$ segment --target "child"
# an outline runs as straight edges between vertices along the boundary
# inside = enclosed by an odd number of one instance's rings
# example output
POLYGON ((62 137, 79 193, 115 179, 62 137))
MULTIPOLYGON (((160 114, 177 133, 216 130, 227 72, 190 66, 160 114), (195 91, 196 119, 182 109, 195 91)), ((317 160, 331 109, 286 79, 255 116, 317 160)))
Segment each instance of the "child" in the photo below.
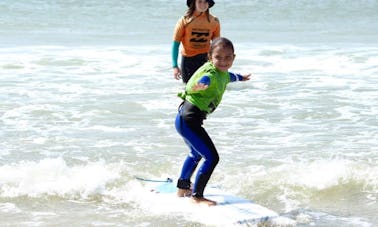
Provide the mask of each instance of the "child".
POLYGON ((207 183, 213 171, 219 160, 218 153, 211 139, 202 125, 206 115, 214 111, 221 101, 224 92, 228 83, 236 81, 246 81, 250 79, 250 74, 244 75, 229 73, 228 70, 232 65, 235 57, 233 45, 231 41, 225 38, 216 38, 211 44, 208 56, 209 61, 199 68, 188 82, 184 93, 179 93, 179 95, 184 101, 180 106, 175 123, 176 129, 190 149, 190 152, 183 164, 180 177, 177 184, 178 189, 177 194, 180 197, 191 195, 193 202, 206 204, 210 206, 216 205, 216 202, 203 197, 203 193, 207 183), (204 161, 198 172, 194 182, 193 188, 191 191, 191 177, 202 157, 204 161))
POLYGON ((209 50, 210 41, 220 36, 220 24, 218 18, 209 13, 209 9, 215 4, 213 0, 187 0, 187 6, 189 7, 185 15, 178 20, 174 32, 172 50, 172 61, 174 78, 178 80, 181 76, 183 81, 186 84, 194 72, 207 61, 207 54, 209 50), (177 61, 180 43, 183 44, 181 64, 181 70, 178 66, 177 61))

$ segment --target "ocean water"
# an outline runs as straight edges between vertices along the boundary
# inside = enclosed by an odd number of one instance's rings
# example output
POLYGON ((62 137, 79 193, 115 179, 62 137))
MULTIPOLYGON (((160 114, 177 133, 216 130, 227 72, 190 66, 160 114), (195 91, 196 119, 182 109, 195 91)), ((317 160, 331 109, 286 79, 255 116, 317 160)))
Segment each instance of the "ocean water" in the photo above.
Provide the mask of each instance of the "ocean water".
MULTIPOLYGON (((0 226, 210 226, 218 224, 201 222, 186 213, 175 212, 170 203, 151 203, 151 194, 144 183, 136 180, 135 176, 151 179, 163 179, 177 176, 188 150, 174 128, 174 120, 180 101, 176 94, 183 89, 182 83, 173 79, 170 56, 173 27, 186 8, 184 1, 150 0, 106 0, 21 0, 17 1, 1 0, 0 8, 0 226)), ((234 41, 236 57, 232 71, 253 74, 252 81, 230 84, 219 108, 204 123, 220 154, 220 161, 209 183, 245 198, 252 200, 296 221, 298 226, 356 226, 372 227, 378 224, 378 1, 374 0, 262 0, 217 0, 211 12, 221 19, 222 35, 234 41)))

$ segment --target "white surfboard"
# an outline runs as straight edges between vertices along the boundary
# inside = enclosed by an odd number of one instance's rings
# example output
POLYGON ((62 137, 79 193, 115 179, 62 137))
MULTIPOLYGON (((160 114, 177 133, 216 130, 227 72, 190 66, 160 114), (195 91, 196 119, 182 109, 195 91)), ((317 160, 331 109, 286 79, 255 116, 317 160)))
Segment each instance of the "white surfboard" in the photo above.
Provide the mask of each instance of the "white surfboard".
POLYGON ((293 220, 285 217, 281 217, 278 213, 265 207, 243 198, 233 195, 222 190, 218 187, 210 186, 212 185, 206 187, 204 196, 209 199, 217 202, 216 206, 199 205, 192 203, 188 197, 180 198, 176 196, 176 182, 170 178, 161 181, 157 180, 149 180, 138 178, 140 180, 144 180, 153 194, 156 200, 151 202, 156 203, 154 207, 161 205, 161 211, 181 213, 190 220, 199 222, 205 224, 221 226, 245 225, 247 226, 261 224, 267 224, 267 226, 295 226, 296 222, 293 220))

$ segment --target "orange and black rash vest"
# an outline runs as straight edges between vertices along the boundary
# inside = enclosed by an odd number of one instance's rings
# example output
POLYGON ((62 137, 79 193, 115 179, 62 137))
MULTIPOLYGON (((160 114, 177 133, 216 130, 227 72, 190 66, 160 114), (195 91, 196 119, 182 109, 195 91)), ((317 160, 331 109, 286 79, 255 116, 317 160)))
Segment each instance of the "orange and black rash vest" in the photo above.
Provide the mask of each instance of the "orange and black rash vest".
POLYGON ((209 13, 209 18, 205 12, 200 14, 194 14, 192 18, 187 18, 183 17, 179 19, 175 27, 174 36, 174 41, 180 42, 184 45, 181 52, 182 56, 191 57, 199 54, 208 53, 210 46, 210 41, 220 36, 220 24, 218 18, 209 13))

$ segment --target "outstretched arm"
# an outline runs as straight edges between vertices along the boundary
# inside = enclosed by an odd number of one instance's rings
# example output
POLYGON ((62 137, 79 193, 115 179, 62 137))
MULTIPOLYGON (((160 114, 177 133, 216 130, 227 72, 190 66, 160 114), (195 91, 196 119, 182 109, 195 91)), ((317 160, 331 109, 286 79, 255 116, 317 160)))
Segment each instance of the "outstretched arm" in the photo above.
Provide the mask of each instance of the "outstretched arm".
POLYGON ((241 81, 245 81, 250 80, 250 78, 251 74, 241 75, 242 74, 237 74, 230 72, 229 73, 230 77, 230 81, 232 82, 241 81))
POLYGON ((210 84, 210 80, 209 76, 205 75, 198 81, 198 83, 193 86, 192 89, 193 91, 206 90, 210 84))

